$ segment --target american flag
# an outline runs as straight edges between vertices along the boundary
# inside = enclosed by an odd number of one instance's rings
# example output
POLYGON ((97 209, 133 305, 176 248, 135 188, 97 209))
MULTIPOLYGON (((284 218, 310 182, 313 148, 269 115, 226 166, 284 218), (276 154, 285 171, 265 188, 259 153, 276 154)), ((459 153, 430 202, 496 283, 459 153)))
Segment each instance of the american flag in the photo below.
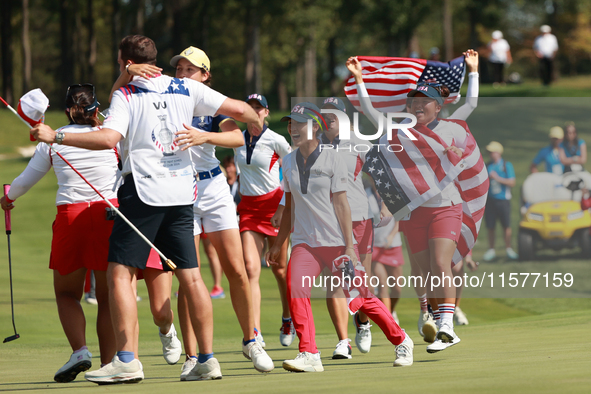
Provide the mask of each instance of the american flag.
POLYGON ((474 247, 484 213, 489 185, 488 173, 479 149, 465 122, 457 120, 442 120, 439 122, 453 122, 463 127, 468 134, 466 148, 461 159, 452 152, 443 153, 447 145, 438 135, 424 125, 418 125, 409 130, 418 140, 412 141, 400 130, 388 143, 402 145, 403 150, 395 153, 382 146, 376 145, 367 153, 363 171, 368 173, 373 178, 380 196, 396 220, 401 220, 415 209, 439 193, 452 182, 456 184, 463 201, 463 221, 460 239, 453 260, 456 264, 474 247))
MULTIPOLYGON (((421 59, 360 56, 358 58, 362 66, 363 79, 367 89, 374 108, 383 112, 400 112, 404 110, 408 92, 416 88, 418 82, 437 82, 446 85, 450 91, 450 96, 446 99, 446 103, 450 103, 459 98, 459 93, 465 74, 465 64, 463 55, 447 63, 421 59)), ((350 77, 346 84, 345 93, 353 105, 360 111, 360 105, 354 77, 350 77)))

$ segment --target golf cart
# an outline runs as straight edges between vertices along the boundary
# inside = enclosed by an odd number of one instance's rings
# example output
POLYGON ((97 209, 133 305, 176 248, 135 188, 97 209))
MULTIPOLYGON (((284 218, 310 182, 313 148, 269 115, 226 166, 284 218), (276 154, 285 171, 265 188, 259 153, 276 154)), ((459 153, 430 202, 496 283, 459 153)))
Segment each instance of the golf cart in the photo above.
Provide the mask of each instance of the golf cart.
POLYGON ((520 224, 518 236, 518 252, 521 260, 525 261, 534 259, 537 251, 546 248, 557 250, 567 247, 580 247, 584 257, 591 258, 591 214, 588 210, 582 211, 580 203, 583 194, 582 189, 591 189, 591 173, 583 172, 571 172, 561 175, 546 172, 534 173, 528 176, 522 185, 522 205, 521 210, 522 218, 520 224))

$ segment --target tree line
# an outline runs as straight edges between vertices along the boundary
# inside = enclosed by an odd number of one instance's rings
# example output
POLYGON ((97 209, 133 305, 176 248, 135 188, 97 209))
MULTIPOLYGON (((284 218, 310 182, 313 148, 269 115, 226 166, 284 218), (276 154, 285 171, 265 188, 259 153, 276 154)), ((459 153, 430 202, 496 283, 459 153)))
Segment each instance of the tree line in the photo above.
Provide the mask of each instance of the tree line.
POLYGON ((484 50, 493 30, 502 30, 512 47, 515 62, 512 68, 526 77, 536 77, 536 62, 531 47, 541 24, 550 24, 560 43, 558 62, 560 74, 591 73, 591 0, 240 0, 219 0, 215 2, 190 0, 5 0, 0 3, 0 50, 2 75, 1 84, 2 97, 13 104, 26 91, 39 86, 48 96, 53 108, 62 108, 65 89, 69 84, 91 82, 97 86, 99 100, 106 104, 108 92, 118 74, 117 49, 120 39, 129 34, 142 34, 154 39, 159 50, 158 64, 169 74, 175 73, 168 64, 170 58, 191 44, 202 49, 210 56, 214 88, 232 97, 240 98, 251 92, 261 92, 268 97, 272 107, 284 110, 290 107, 289 97, 342 95, 343 80, 348 76, 343 63, 351 55, 396 56, 416 55, 427 59, 431 47, 438 47, 443 61, 458 56, 468 47, 484 50))

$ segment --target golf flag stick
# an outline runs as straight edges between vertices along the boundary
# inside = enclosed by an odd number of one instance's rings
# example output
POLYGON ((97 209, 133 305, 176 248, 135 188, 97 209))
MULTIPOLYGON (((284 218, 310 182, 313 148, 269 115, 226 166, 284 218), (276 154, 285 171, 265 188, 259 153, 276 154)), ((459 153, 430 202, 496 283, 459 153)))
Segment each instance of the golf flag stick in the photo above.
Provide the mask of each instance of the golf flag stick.
MULTIPOLYGON (((171 270, 176 269, 176 265, 169 259, 144 236, 122 213, 107 199, 67 160, 50 144, 47 144, 51 150, 67 164, 74 172, 80 176, 82 180, 92 188, 111 208, 123 220, 152 248, 153 248, 165 262, 171 270)), ((0 101, 20 119, 26 124, 29 129, 31 128, 30 124, 23 119, 1 96, 0 101)))
MULTIPOLYGON (((13 290, 12 281, 11 256, 11 246, 10 242, 11 226, 11 214, 9 209, 5 213, 5 226, 8 242, 9 273, 10 287, 11 306, 12 318, 12 322, 14 330, 14 335, 8 337, 4 339, 3 343, 9 342, 20 338, 20 335, 17 333, 15 325, 14 316, 13 290)), ((10 185, 4 183, 3 187, 4 195, 6 196, 10 188, 10 185)))

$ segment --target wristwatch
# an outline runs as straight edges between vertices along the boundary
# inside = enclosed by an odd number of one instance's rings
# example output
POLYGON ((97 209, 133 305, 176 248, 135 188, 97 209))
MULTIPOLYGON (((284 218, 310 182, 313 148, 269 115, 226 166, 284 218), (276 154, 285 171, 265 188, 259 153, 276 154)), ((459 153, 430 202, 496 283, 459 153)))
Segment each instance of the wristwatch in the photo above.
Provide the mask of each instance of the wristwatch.
POLYGON ((57 144, 61 145, 63 142, 64 136, 65 138, 65 133, 60 131, 56 133, 55 140, 57 144))

